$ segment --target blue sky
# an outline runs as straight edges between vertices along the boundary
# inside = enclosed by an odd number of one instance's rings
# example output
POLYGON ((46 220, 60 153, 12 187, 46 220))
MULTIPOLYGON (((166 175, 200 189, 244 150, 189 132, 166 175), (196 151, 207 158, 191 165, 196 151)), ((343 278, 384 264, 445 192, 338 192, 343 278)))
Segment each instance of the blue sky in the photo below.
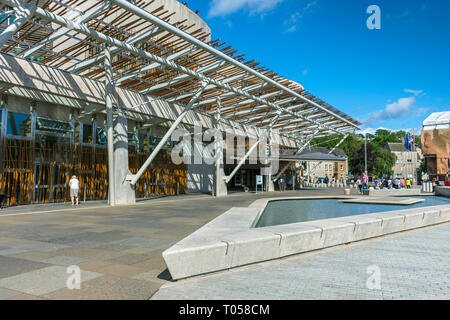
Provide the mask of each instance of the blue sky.
POLYGON ((243 53, 275 71, 280 75, 299 82, 309 91, 341 110, 363 122, 363 129, 380 127, 392 129, 420 128, 424 119, 432 112, 450 110, 450 20, 448 16, 450 9, 450 1, 446 0, 274 0, 188 0, 188 6, 194 10, 200 9, 200 15, 212 28, 212 39, 219 38, 243 53), (366 11, 371 4, 381 8, 381 30, 369 30, 365 23, 370 16, 366 11))

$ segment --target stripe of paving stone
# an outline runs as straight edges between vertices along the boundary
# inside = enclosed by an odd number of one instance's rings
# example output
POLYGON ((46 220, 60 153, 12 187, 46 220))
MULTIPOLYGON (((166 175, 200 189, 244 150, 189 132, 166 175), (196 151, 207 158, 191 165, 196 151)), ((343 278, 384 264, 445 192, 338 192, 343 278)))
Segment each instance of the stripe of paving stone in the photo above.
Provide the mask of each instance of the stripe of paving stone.
POLYGON ((15 257, 0 256, 0 278, 5 278, 34 270, 43 268, 49 266, 49 264, 38 262, 23 259, 13 258, 15 257))
POLYGON ((48 299, 41 297, 40 297, 33 295, 23 293, 18 295, 17 295, 10 298, 8 300, 42 300, 48 300, 48 299))
POLYGON ((123 231, 119 231, 98 232, 100 233, 94 232, 87 232, 70 235, 65 237, 56 238, 48 240, 51 242, 65 245, 76 246, 84 246, 78 244, 89 244, 89 245, 97 243, 104 243, 109 242, 118 241, 124 238, 122 235, 123 231))
POLYGON ((112 259, 129 253, 122 251, 105 250, 96 248, 76 247, 71 247, 60 250, 54 252, 58 255, 67 256, 77 257, 82 258, 88 260, 101 260, 112 259))
POLYGON ((27 251, 27 252, 11 255, 9 256, 11 257, 28 260, 35 261, 39 261, 53 257, 57 251, 51 252, 43 252, 31 251, 27 251))
MULTIPOLYGON (((49 293, 66 287, 68 278, 71 274, 67 274, 67 268, 60 266, 51 266, 48 267, 16 275, 11 277, 0 279, 0 286, 12 290, 14 290, 37 296, 49 293)), ((81 270, 81 284, 86 281, 102 276, 102 273, 81 270)))
POLYGON ((159 288, 160 284, 151 282, 125 278, 113 275, 105 275, 81 284, 81 290, 73 290, 63 289, 44 295, 45 298, 51 299, 90 300, 145 300, 152 296, 159 288))
POLYGON ((172 241, 166 239, 150 238, 143 238, 131 237, 133 238, 128 238, 112 242, 113 244, 117 244, 122 245, 133 247, 139 247, 150 248, 158 246, 172 243, 172 241))
POLYGON ((24 249, 10 248, 6 248, 8 249, 4 249, 0 250, 0 255, 6 256, 19 254, 29 252, 29 251, 24 249))
POLYGON ((87 270, 120 277, 128 278, 132 278, 136 275, 147 271, 149 270, 141 267, 130 266, 118 264, 100 260, 93 260, 91 261, 83 262, 78 266, 83 270, 87 270))
POLYGON ((21 292, 0 287, 0 300, 4 300, 18 295, 22 293, 21 292))
POLYGON ((87 261, 87 259, 79 258, 80 257, 62 256, 56 256, 42 260, 41 261, 41 262, 51 264, 60 265, 64 266, 77 265, 80 263, 87 261))
POLYGON ((28 240, 24 239, 12 238, 2 237, 0 239, 0 243, 4 246, 11 248, 32 251, 41 251, 45 252, 52 251, 68 247, 65 245, 57 244, 48 242, 28 240))
POLYGON ((126 254, 115 258, 107 260, 107 262, 116 263, 114 264, 133 265, 139 267, 137 264, 150 259, 154 257, 154 256, 146 254, 126 254))

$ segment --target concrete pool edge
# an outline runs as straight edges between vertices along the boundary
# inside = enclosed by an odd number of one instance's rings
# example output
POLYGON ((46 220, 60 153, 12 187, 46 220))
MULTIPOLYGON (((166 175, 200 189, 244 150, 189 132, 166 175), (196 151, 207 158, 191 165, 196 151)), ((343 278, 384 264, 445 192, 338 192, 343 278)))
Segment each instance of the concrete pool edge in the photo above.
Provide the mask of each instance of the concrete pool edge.
POLYGON ((450 205, 442 205, 358 215, 258 228, 252 228, 255 224, 268 202, 273 201, 304 199, 347 199, 353 197, 347 196, 323 196, 321 197, 292 197, 259 199, 246 208, 232 208, 171 247, 163 252, 163 256, 172 278, 176 280, 251 264, 285 257, 306 252, 330 247, 403 231, 419 228, 450 221, 450 205))

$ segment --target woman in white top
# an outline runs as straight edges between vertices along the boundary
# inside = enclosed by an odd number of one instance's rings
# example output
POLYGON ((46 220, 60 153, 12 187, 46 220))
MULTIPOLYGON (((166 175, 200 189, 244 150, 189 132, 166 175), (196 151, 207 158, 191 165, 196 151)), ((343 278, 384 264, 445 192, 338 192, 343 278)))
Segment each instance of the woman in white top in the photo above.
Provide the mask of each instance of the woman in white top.
POLYGON ((79 181, 74 174, 69 182, 70 192, 71 199, 72 203, 72 207, 74 204, 74 202, 76 202, 76 206, 78 206, 78 199, 79 185, 79 181))

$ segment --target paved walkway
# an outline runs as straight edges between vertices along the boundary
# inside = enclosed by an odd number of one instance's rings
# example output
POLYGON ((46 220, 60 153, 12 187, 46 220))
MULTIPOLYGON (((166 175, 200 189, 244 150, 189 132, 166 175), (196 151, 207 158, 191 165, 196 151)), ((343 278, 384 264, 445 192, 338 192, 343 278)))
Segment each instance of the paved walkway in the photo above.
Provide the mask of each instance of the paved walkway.
POLYGON ((153 299, 281 299, 285 300, 302 299, 450 299, 450 223, 395 234, 291 257, 289 258, 241 268, 165 285, 151 298, 153 299))
MULTIPOLYGON (((246 207, 258 198, 293 195, 293 192, 261 194, 241 193, 224 198, 215 199, 204 195, 193 195, 144 201, 132 206, 106 207, 104 203, 94 203, 80 204, 80 208, 74 208, 69 205, 31 206, 4 209, 0 211, 0 299, 147 299, 155 293, 161 285, 172 281, 161 256, 163 251, 233 206, 246 207), (70 290, 65 286, 69 276, 67 267, 75 264, 81 268, 81 290, 70 290)), ((342 195, 342 189, 300 190, 294 195, 342 195)))

